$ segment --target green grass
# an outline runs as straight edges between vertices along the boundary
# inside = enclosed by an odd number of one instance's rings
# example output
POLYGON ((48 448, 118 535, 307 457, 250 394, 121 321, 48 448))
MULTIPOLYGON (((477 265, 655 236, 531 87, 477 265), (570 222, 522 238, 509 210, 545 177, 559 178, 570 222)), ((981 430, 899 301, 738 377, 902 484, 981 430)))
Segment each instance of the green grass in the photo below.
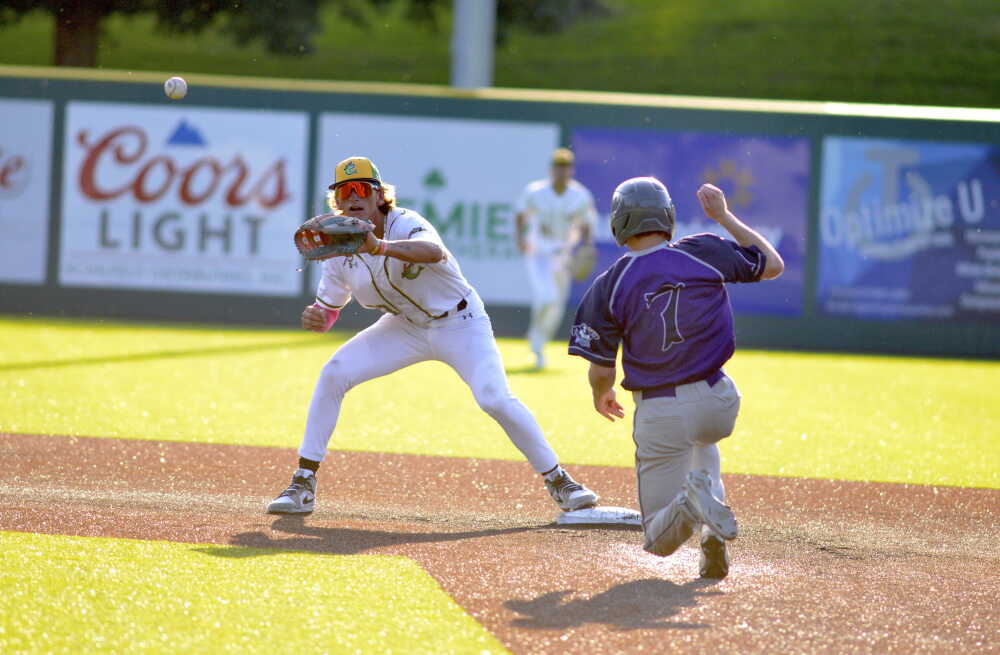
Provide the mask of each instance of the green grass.
MULTIPOLYGON (((339 333, 323 336, 291 331, 105 324, 12 318, 0 320, 0 431, 294 447, 299 443, 312 388, 320 367, 347 335, 339 333)), ((1000 370, 999 362, 742 351, 726 367, 745 395, 736 434, 723 442, 724 469, 729 472, 1000 488, 1000 414, 993 397, 1000 370)), ((454 372, 440 363, 424 363, 358 387, 348 394, 331 446, 337 449, 505 459, 522 459, 497 425, 477 408, 470 393, 454 372)), ((539 374, 521 373, 530 360, 524 341, 500 340, 513 390, 535 414, 564 462, 631 467, 633 452, 629 420, 611 425, 592 410, 584 360, 563 355, 561 343, 549 346, 551 369, 539 374)), ((631 397, 622 395, 626 408, 632 408, 631 397)))
MULTIPOLYGON (((994 107, 1000 105, 1000 85, 995 84, 995 71, 1000 70, 1000 17, 994 0, 921 0, 914 2, 744 0, 722 6, 710 0, 608 0, 614 11, 611 17, 581 22, 561 34, 543 36, 518 31, 496 55, 496 86, 752 97, 994 107)), ((300 58, 270 55, 260 46, 238 47, 214 29, 197 36, 180 37, 157 32, 150 16, 114 17, 107 22, 98 65, 107 68, 303 78, 447 84, 448 80, 450 17, 444 12, 437 32, 407 23, 398 1, 364 28, 345 22, 325 7, 315 54, 300 58)), ((0 63, 30 65, 52 64, 52 17, 36 11, 18 24, 0 30, 0 63)))
POLYGON ((507 653, 502 644, 463 611, 416 562, 402 557, 367 555, 336 556, 247 548, 0 532, 0 651, 8 655, 35 653, 440 653, 448 652, 507 653))

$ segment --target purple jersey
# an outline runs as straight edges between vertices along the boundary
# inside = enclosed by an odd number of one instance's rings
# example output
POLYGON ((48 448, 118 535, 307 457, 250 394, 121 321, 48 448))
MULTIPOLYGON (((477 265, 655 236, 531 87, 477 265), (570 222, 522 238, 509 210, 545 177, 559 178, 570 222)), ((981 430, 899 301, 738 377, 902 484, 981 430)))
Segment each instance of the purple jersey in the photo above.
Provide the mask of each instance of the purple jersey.
POLYGON ((623 343, 624 388, 632 391, 670 384, 680 384, 704 379, 719 368, 732 356, 735 346, 733 315, 725 282, 758 282, 765 267, 766 257, 756 246, 745 248, 732 241, 709 234, 699 234, 644 250, 625 254, 593 282, 577 310, 571 334, 569 351, 599 365, 614 366, 619 343, 623 343))

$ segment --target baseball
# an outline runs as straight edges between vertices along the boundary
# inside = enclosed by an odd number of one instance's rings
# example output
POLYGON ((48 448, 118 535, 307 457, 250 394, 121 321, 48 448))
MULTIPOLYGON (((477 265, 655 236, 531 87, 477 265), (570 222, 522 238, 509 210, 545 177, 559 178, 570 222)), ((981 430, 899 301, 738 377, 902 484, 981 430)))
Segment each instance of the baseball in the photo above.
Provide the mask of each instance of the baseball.
POLYGON ((177 75, 168 79, 164 84, 164 92, 170 99, 177 100, 184 98, 187 93, 187 84, 185 80, 177 75))

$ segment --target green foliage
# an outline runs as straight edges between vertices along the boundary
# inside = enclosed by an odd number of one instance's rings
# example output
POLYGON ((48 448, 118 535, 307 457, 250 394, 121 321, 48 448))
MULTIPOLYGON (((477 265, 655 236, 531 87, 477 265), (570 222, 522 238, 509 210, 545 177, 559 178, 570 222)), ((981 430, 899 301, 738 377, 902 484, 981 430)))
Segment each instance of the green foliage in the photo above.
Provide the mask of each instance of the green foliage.
MULTIPOLYGON (((539 34, 549 34, 562 31, 578 21, 586 18, 606 16, 609 12, 603 0, 496 0, 496 39, 498 44, 503 45, 513 30, 522 29, 539 34)), ((394 5, 404 5, 403 14, 407 20, 437 32, 440 27, 440 17, 450 11, 453 0, 345 0, 334 5, 340 15, 358 25, 369 26, 369 9, 382 14, 394 5)))
POLYGON ((548 34, 562 31, 583 18, 604 17, 610 13, 602 0, 548 0, 541 2, 534 0, 497 0, 497 42, 501 44, 506 43, 512 31, 520 27, 536 34, 548 34))
MULTIPOLYGON (((314 37, 320 28, 319 11, 320 0, 172 0, 166 3, 155 0, 87 0, 87 12, 103 20, 111 16, 144 13, 154 16, 158 29, 171 34, 195 34, 215 25, 220 33, 230 36, 237 46, 245 46, 259 40, 271 54, 302 55, 314 52, 314 37)), ((557 32, 583 17, 606 14, 602 0, 498 0, 498 42, 502 42, 514 25, 539 33, 557 32)), ((395 4, 402 4, 406 21, 436 30, 439 14, 448 10, 452 0, 335 0, 326 4, 335 15, 356 26, 371 27, 373 18, 395 4)), ((60 21, 69 8, 79 6, 78 0, 0 0, 0 26, 16 23, 23 15, 38 10, 46 12, 60 21)))
MULTIPOLYGON (((317 10, 319 0, 172 0, 166 3, 155 0, 87 0, 86 7, 88 13, 103 21, 112 16, 146 14, 154 16, 158 30, 173 34, 192 34, 200 32, 212 25, 219 25, 221 31, 234 38, 236 44, 242 46, 259 39, 270 52, 294 55, 312 52, 312 38, 318 30, 317 10)), ((81 4, 76 0, 0 0, 0 26, 15 23, 25 15, 34 12, 44 12, 58 20, 81 4)))
MULTIPOLYGON (((318 0, 271 0, 273 1, 251 3, 254 9, 247 11, 230 11, 225 30, 234 37, 236 44, 243 46, 260 38, 269 52, 294 55, 312 53, 314 49, 314 36, 319 30, 318 11, 318 0)), ((202 0, 187 0, 194 5, 202 0)), ((159 6, 170 6, 169 2, 159 6)))
MULTIPOLYGON (((496 52, 496 86, 724 96, 1000 107, 1000 87, 994 77, 1000 66, 1000 32, 995 0, 951 0, 899 3, 850 0, 793 3, 770 0, 746 0, 721 7, 711 0, 606 0, 607 16, 573 22, 558 33, 540 34, 522 27, 507 30, 507 42, 496 52)), ((98 56, 98 65, 109 68, 298 78, 447 84, 449 76, 450 3, 440 0, 347 0, 320 4, 312 56, 275 55, 259 42, 236 46, 219 17, 199 33, 163 34, 157 31, 158 18, 149 13, 109 16, 98 56)), ((0 28, 0 63, 49 66, 53 34, 50 15, 36 10, 15 26, 0 28)), ((0 8, 42 6, 36 2, 1 0, 0 8)), ((515 6, 501 3, 501 13, 515 6)))

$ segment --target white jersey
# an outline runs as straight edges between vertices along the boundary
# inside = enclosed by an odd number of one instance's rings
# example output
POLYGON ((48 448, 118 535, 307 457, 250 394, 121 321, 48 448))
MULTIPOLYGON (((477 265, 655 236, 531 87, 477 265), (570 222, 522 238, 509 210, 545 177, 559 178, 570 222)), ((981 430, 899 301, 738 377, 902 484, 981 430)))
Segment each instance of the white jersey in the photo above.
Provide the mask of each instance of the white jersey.
POLYGON ((406 240, 425 240, 439 245, 444 251, 444 259, 436 263, 413 264, 395 258, 360 253, 349 257, 337 257, 322 261, 323 274, 318 287, 316 302, 325 308, 338 309, 346 305, 353 296, 364 307, 402 316, 415 325, 426 326, 446 313, 454 314, 459 303, 474 290, 464 277, 456 260, 444 245, 436 229, 424 217, 409 209, 395 208, 386 216, 384 238, 391 241, 406 240))
POLYGON ((562 194, 557 194, 553 188, 550 180, 544 179, 529 184, 522 193, 516 206, 516 211, 526 216, 528 229, 527 238, 534 252, 540 254, 554 254, 567 250, 572 244, 575 232, 585 225, 589 227, 592 236, 596 231, 596 213, 593 196, 588 189, 575 180, 571 180, 562 194))

